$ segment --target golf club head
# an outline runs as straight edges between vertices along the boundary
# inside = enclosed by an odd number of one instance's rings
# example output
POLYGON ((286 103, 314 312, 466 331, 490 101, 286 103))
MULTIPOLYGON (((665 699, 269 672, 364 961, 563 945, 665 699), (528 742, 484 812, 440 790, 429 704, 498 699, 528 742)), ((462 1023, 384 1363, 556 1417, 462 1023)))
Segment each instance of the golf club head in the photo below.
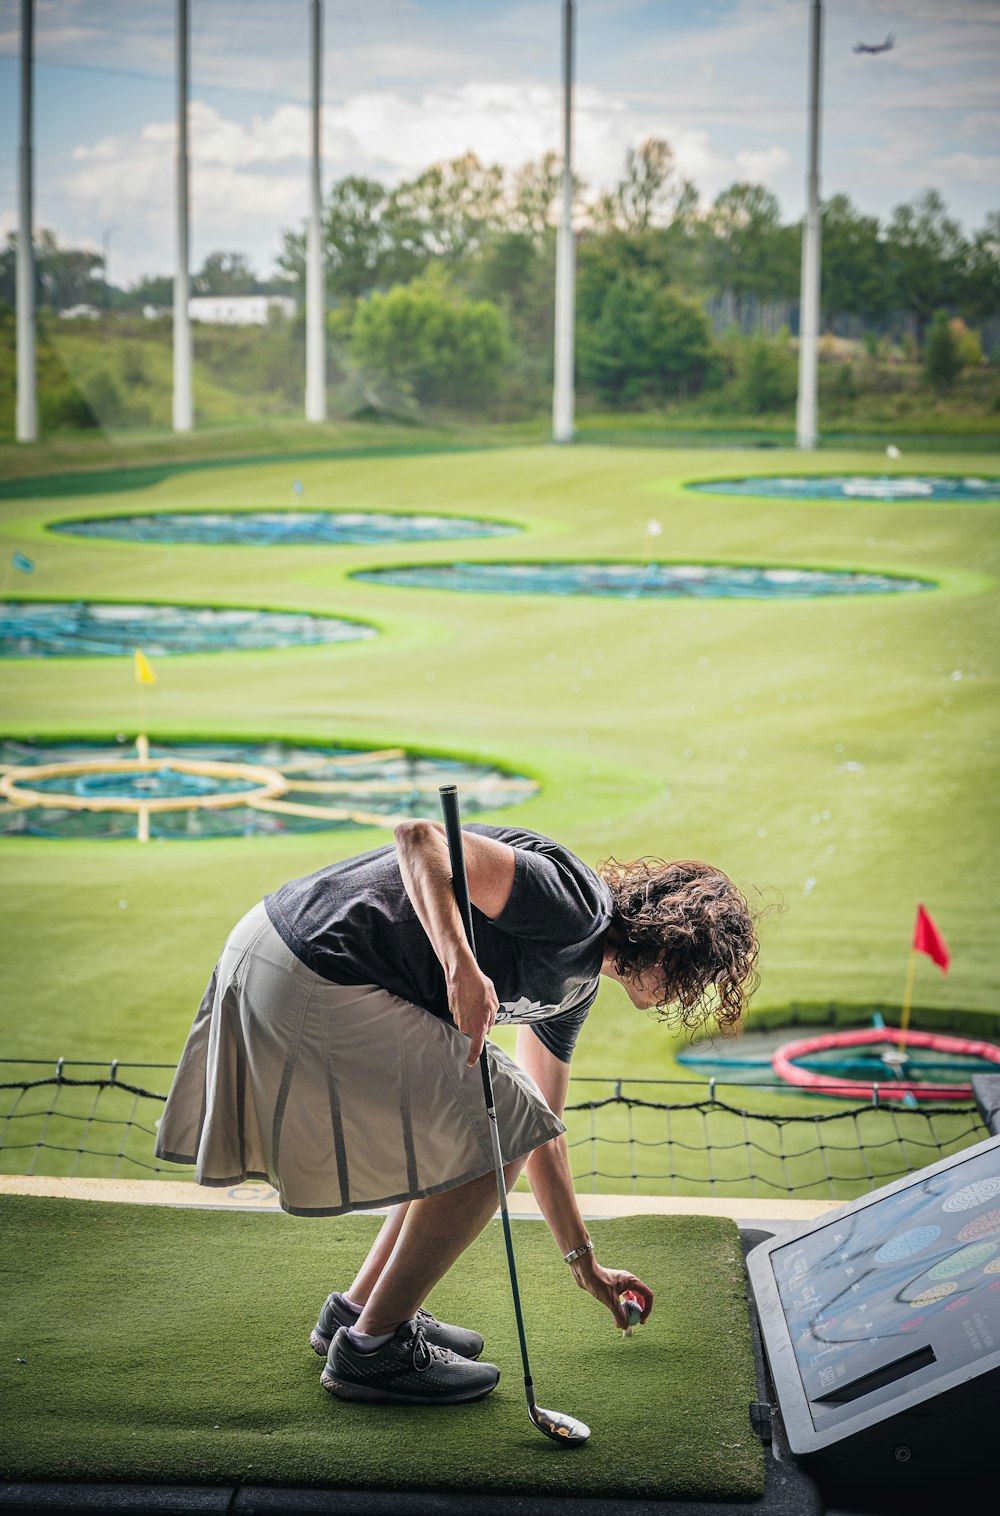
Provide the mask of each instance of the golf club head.
POLYGON ((533 1404, 529 1408, 529 1415, 534 1424, 546 1435, 556 1442, 564 1446, 578 1446, 584 1444, 589 1438, 591 1434, 590 1428, 583 1422, 566 1414, 541 1408, 533 1404))

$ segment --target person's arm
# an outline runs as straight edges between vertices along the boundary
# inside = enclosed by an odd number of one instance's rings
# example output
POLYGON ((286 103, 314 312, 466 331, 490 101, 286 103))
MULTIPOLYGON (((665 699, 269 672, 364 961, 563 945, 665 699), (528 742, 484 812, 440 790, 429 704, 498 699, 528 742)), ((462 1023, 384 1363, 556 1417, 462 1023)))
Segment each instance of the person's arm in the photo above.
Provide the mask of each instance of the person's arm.
MULTIPOLYGON (((451 866, 444 828, 440 823, 423 820, 400 821, 394 832, 403 885, 445 974, 450 1012, 458 1029, 470 1038, 469 1067, 477 1062, 500 1005, 492 981, 480 971, 470 948, 454 895, 451 866)), ((506 843, 474 833, 462 834, 470 899, 479 911, 491 919, 499 915, 508 902, 514 882, 515 853, 506 843)))
MULTIPOLYGON (((524 1168, 533 1194, 563 1256, 591 1240, 576 1201, 565 1136, 561 1135, 533 1150, 524 1168)), ((646 1320, 653 1306, 653 1292, 631 1272, 601 1266, 591 1249, 569 1265, 575 1281, 611 1311, 617 1325, 624 1328, 628 1325, 628 1318, 619 1301, 619 1295, 628 1290, 633 1290, 643 1303, 642 1322, 646 1320)), ((534 1080, 551 1109, 561 1118, 564 1109, 569 1083, 569 1066, 546 1048, 527 1025, 517 1029, 516 1061, 534 1080)))

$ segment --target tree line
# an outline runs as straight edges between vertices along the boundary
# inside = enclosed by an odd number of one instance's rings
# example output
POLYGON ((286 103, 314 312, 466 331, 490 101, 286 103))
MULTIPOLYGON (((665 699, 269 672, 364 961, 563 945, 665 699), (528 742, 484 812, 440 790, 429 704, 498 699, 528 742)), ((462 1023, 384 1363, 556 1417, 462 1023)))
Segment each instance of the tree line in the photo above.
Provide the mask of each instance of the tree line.
MULTIPOLYGON (((468 153, 431 167, 395 186, 352 174, 332 183, 322 211, 331 352, 341 375, 375 404, 478 408, 502 393, 508 415, 544 405, 551 381, 556 210, 560 192, 560 160, 552 153, 510 172, 468 153)), ((627 153, 618 183, 598 196, 576 183, 577 265, 577 371, 580 388, 603 404, 622 407, 690 397, 734 380, 734 366, 758 398, 750 408, 784 404, 794 382, 787 340, 769 346, 756 332, 769 308, 797 321, 801 225, 784 220, 777 197, 760 185, 734 182, 705 207, 694 184, 679 173, 669 143, 653 137, 627 153), (728 314, 729 338, 706 313, 722 304, 728 314)), ((954 376, 978 349, 968 330, 986 326, 1000 340, 1000 211, 989 214, 981 228, 966 235, 937 192, 930 190, 881 218, 861 213, 846 194, 835 194, 823 204, 822 317, 824 330, 849 321, 873 350, 878 339, 906 339, 915 354, 931 354, 929 373, 954 376)), ((55 308, 87 303, 127 310, 170 305, 172 280, 154 275, 123 291, 107 287, 99 255, 59 248, 51 234, 41 234, 37 259, 40 301, 55 308)), ((275 278, 262 282, 241 253, 212 252, 191 282, 195 293, 304 292, 305 229, 285 229, 275 278)), ((13 302, 16 245, 11 237, 0 259, 0 301, 13 302)))
MULTIPOLYGON (((322 208, 327 285, 335 310, 333 325, 358 362, 431 400, 476 401, 502 381, 513 400, 541 395, 551 376, 556 207, 560 191, 560 160, 552 153, 511 173, 468 154, 431 167, 396 187, 355 175, 334 182, 322 208), (436 339, 446 327, 453 343, 466 331, 465 351, 434 357, 436 339)), ((736 332, 751 336, 768 304, 783 305, 798 318, 801 223, 784 221, 778 199, 761 185, 734 182, 704 208, 695 185, 679 173, 669 143, 653 137, 628 153, 617 185, 594 198, 577 182, 577 367, 580 385, 614 406, 689 395, 726 378, 727 355, 714 339, 705 307, 724 298, 736 332)), ((884 221, 859 211, 846 194, 834 194, 823 206, 822 310, 824 328, 849 318, 871 337, 908 335, 922 351, 936 313, 976 327, 1000 317, 1000 212, 990 214, 981 229, 967 236, 935 190, 896 207, 884 221)), ((305 230, 286 230, 278 266, 298 290, 304 281, 305 230)))

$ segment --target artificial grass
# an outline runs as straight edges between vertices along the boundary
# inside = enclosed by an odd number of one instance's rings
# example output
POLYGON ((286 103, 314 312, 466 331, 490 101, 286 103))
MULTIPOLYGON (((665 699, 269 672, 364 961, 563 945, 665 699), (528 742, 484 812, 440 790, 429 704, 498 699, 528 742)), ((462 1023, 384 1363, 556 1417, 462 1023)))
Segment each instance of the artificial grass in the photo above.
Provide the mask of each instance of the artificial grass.
MULTIPOLYGON (((393 590, 347 578, 352 569, 386 560, 377 548, 162 547, 53 537, 44 523, 75 513, 68 498, 12 499, 0 504, 0 538, 36 561, 31 581, 6 568, 5 593, 270 604, 356 616, 382 625, 381 638, 344 647, 162 659, 141 713, 128 660, 8 660, 0 665, 0 696, 10 733, 105 735, 145 725, 163 735, 280 736, 418 746, 500 760, 543 781, 538 799, 494 816, 557 836, 590 861, 647 852, 708 857, 785 909, 764 921, 760 1006, 830 1002, 858 1008, 899 1002, 915 902, 926 901, 954 953, 948 978, 921 960, 915 998, 939 1013, 994 1011, 1000 789, 995 785, 1000 545, 997 507, 737 500, 686 493, 685 480, 744 472, 964 471, 962 455, 908 456, 890 466, 868 454, 715 453, 590 447, 583 449, 522 448, 433 456, 296 460, 176 472, 134 493, 136 509, 291 505, 470 512, 524 522, 519 557, 642 556, 650 516, 662 522, 658 557, 902 569, 939 580, 943 588, 917 596, 789 602, 607 602, 393 590)), ((6 902, 0 926, 9 990, 0 1055, 173 1061, 225 934, 242 912, 281 881, 386 839, 381 831, 156 845, 0 839, 6 902)), ((672 1036, 634 1013, 614 987, 605 985, 574 1059, 574 1074, 667 1076, 675 1073, 672 1036)), ((129 492, 81 496, 80 514, 122 513, 129 492)), ((509 556, 509 544, 476 543, 475 558, 509 556)), ((411 562, 442 555, 435 544, 412 547, 411 562)), ((976 471, 1000 473, 1000 458, 981 458, 976 471)))
POLYGON ((764 1459, 747 1410, 756 1393, 741 1251, 736 1226, 713 1218, 637 1217, 591 1225, 601 1259, 636 1271, 658 1295, 650 1323, 625 1342, 601 1307, 573 1286, 545 1226, 515 1224, 515 1241, 532 1366, 540 1402, 587 1420, 594 1435, 586 1447, 568 1452, 548 1442, 528 1424, 499 1223, 493 1223, 436 1289, 429 1303, 441 1318, 475 1324, 487 1338, 487 1356, 501 1367, 500 1387, 482 1402, 448 1409, 363 1407, 329 1398, 318 1385, 319 1363, 307 1336, 325 1292, 348 1283, 378 1224, 368 1216, 304 1222, 287 1217, 10 1197, 0 1200, 0 1268, 6 1304, 0 1371, 0 1475, 6 1478, 279 1483, 396 1489, 487 1489, 491 1491, 741 1500, 762 1493, 764 1459))

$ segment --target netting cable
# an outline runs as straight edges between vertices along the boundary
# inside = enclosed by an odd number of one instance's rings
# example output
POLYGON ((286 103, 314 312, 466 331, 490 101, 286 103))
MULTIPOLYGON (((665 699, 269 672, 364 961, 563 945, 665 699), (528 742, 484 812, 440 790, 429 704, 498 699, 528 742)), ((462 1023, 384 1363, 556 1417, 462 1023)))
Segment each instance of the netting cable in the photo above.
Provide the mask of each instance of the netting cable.
MULTIPOLYGON (((820 1111, 774 1110, 774 1097, 791 1098, 786 1085, 735 1085, 720 1091, 717 1080, 599 1080, 571 1079, 571 1095, 587 1084, 613 1084, 612 1093, 570 1102, 565 1112, 574 1181, 579 1189, 669 1194, 824 1196, 841 1200, 917 1170, 988 1135, 976 1107, 969 1103, 913 1109, 890 1102, 878 1089, 865 1104, 820 1111), (730 1091, 769 1098, 770 1110, 750 1110, 723 1097, 730 1091), (625 1085, 645 1086, 662 1099, 626 1093, 625 1085)), ((87 1063, 60 1058, 50 1073, 33 1075, 34 1068, 52 1068, 53 1061, 0 1059, 0 1128, 0 1171, 116 1177, 128 1173, 171 1178, 190 1177, 191 1168, 155 1159, 156 1128, 167 1095, 137 1077, 147 1071, 173 1076, 170 1064, 87 1063), (70 1069, 98 1071, 90 1076, 68 1074, 70 1069)))

